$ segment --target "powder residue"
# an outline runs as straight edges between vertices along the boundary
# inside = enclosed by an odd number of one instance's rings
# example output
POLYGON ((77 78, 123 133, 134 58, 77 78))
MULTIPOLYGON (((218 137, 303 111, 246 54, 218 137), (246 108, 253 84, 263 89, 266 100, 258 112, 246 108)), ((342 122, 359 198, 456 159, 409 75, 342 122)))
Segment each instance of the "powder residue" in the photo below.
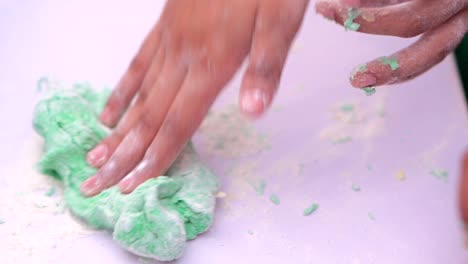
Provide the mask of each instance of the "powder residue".
POLYGON ((216 194, 216 198, 224 198, 228 195, 224 192, 220 191, 216 194))
POLYGON ((255 129, 251 122, 240 113, 237 106, 233 105, 230 105, 219 111, 210 111, 201 125, 199 130, 201 134, 201 141, 204 146, 204 149, 214 156, 221 156, 231 158, 243 157, 256 154, 270 147, 268 136, 259 132, 255 129))
POLYGON ((403 170, 401 170, 399 171, 395 174, 395 176, 399 181, 404 181, 406 179, 406 175, 404 171, 403 170))

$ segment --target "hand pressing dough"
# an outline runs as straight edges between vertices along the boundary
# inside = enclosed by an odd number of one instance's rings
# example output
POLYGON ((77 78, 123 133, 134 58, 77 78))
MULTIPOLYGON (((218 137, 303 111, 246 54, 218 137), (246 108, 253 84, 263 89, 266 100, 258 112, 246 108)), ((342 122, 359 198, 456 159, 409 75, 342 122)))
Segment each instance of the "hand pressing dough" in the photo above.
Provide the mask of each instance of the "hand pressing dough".
POLYGON ((115 186, 94 197, 88 198, 81 194, 79 188, 82 182, 97 171, 88 165, 85 159, 87 152, 109 133, 108 129, 101 125, 97 117, 103 108, 108 92, 96 92, 88 85, 79 84, 70 89, 57 89, 37 104, 34 119, 34 128, 45 140, 44 155, 38 165, 40 171, 63 181, 65 188, 65 200, 71 212, 93 227, 113 231, 113 239, 123 247, 137 255, 165 261, 176 259, 182 255, 186 240, 192 239, 209 228, 212 222, 215 205, 215 195, 218 189, 218 181, 216 176, 202 165, 190 143, 165 175, 147 181, 130 194, 123 196, 115 186))

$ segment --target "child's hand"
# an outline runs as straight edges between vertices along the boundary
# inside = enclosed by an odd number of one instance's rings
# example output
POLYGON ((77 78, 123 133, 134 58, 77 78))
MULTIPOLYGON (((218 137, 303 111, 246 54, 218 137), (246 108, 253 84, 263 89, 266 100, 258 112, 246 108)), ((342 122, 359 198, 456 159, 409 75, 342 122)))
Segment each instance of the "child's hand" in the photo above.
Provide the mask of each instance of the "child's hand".
POLYGON ((101 121, 108 126, 117 126, 113 133, 88 153, 87 159, 90 164, 101 169, 81 185, 81 191, 91 197, 118 183, 122 192, 129 193, 146 180, 164 173, 168 168, 197 128, 223 86, 229 81, 248 55, 249 64, 243 79, 240 95, 240 107, 245 113, 255 116, 261 114, 270 105, 278 85, 291 42, 301 24, 309 0, 172 0, 167 2, 161 17, 143 43, 139 51, 112 94, 101 116, 101 121), (128 107, 130 108, 119 122, 120 117, 128 107), (136 96, 136 102, 129 107, 130 103, 136 96))
POLYGON ((351 82, 353 86, 360 88, 402 82, 413 78, 423 73, 444 59, 448 54, 454 50, 468 30, 468 0, 340 0, 319 0, 316 5, 317 12, 345 26, 350 29, 365 33, 403 37, 414 37, 422 34, 421 38, 412 45, 388 57, 380 58, 359 67, 354 70, 351 77, 351 82), (350 10, 349 6, 355 7, 350 10), (358 17, 353 19, 353 15, 358 17))

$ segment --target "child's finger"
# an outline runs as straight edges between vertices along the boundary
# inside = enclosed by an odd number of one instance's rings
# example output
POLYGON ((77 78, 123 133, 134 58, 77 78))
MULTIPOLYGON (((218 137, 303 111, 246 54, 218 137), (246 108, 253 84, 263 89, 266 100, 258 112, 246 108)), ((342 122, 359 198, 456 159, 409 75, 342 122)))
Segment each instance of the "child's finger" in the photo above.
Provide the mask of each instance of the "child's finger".
POLYGON ((393 5, 384 7, 355 9, 334 1, 319 0, 316 5, 316 10, 324 16, 337 22, 343 25, 348 29, 366 33, 381 35, 387 35, 403 37, 413 37, 421 34, 441 24, 462 10, 466 4, 464 0, 416 0, 400 5, 393 5))
POLYGON ((165 48, 161 47, 154 58, 142 82, 141 87, 138 92, 137 99, 134 104, 129 107, 129 108, 118 122, 117 126, 109 136, 105 138, 87 154, 87 162, 92 166, 98 168, 105 164, 125 136, 138 122, 141 118, 141 111, 150 91, 158 76, 159 76, 164 64, 165 58, 165 48))
POLYGON ((372 86, 401 82, 411 79, 421 74, 440 62, 453 50, 463 38, 464 34, 468 31, 468 9, 461 12, 445 23, 435 29, 428 32, 421 37, 417 42, 389 57, 380 58, 361 66, 354 70, 351 76, 351 82, 354 87, 362 88, 372 86))
POLYGON ((292 6, 284 3, 283 8, 278 8, 278 0, 269 0, 269 2, 261 6, 257 12, 256 24, 249 56, 249 64, 243 78, 239 99, 239 103, 242 111, 247 114, 253 117, 259 116, 269 107, 276 92, 291 43, 301 23, 303 14, 309 1, 297 1, 298 6, 292 6))
POLYGON ((140 88, 147 71, 151 64, 152 60, 158 49, 160 38, 160 26, 157 24, 149 33, 141 46, 139 51, 130 64, 127 70, 110 96, 100 117, 101 121, 106 125, 112 127, 116 125, 124 111, 125 111, 130 104, 133 98, 140 88))

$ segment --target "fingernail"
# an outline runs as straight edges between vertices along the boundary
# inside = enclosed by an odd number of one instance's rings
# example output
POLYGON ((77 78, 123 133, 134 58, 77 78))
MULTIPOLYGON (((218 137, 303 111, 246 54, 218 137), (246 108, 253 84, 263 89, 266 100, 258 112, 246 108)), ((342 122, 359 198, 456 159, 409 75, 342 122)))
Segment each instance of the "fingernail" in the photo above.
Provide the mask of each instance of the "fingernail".
POLYGON ((112 126, 111 114, 109 109, 107 108, 105 108, 101 114, 100 117, 101 122, 107 126, 112 126))
POLYGON ((96 189, 98 186, 98 177, 96 176, 92 176, 83 182, 80 187, 80 190, 84 195, 89 196, 93 195, 94 194, 96 189))
POLYGON ((122 179, 118 185, 121 193, 122 193, 126 194, 131 192, 131 188, 133 184, 133 180, 134 181, 132 177, 128 177, 128 176, 123 179, 122 179))
POLYGON ((375 76, 371 74, 367 73, 364 73, 360 74, 356 74, 353 79, 352 82, 353 86, 360 88, 375 86, 377 82, 377 80, 375 76))
POLYGON ((253 89, 255 90, 250 90, 245 93, 241 100, 241 107, 244 112, 250 114, 261 114, 265 109, 269 102, 269 99, 265 92, 260 89, 253 89))
POLYGON ((88 153, 86 158, 88 163, 93 166, 95 167, 102 166, 105 161, 107 153, 107 146, 103 144, 99 144, 89 152, 88 153))

